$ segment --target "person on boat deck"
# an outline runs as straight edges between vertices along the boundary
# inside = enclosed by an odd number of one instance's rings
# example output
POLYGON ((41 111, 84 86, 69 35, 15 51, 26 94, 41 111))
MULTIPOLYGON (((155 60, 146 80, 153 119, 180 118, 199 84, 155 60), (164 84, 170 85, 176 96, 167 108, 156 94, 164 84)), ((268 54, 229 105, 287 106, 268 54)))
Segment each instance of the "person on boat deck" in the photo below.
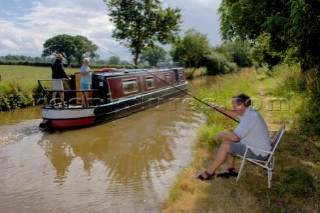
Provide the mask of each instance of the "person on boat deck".
MULTIPOLYGON (((271 150, 270 138, 268 128, 265 121, 257 110, 251 107, 251 101, 250 97, 244 94, 235 95, 231 100, 233 110, 224 108, 217 105, 212 105, 211 108, 220 111, 233 118, 237 118, 241 121, 233 132, 223 132, 217 133, 214 137, 214 141, 222 141, 215 159, 209 168, 205 171, 197 175, 196 177, 201 180, 209 180, 215 177, 215 173, 222 164, 227 161, 228 168, 227 171, 218 174, 217 177, 236 177, 238 174, 234 168, 235 162, 235 156, 238 155, 243 156, 246 148, 245 145, 251 146, 263 150, 271 150)), ((254 150, 248 150, 247 157, 260 160, 267 160, 268 154, 254 150)))
MULTIPOLYGON (((83 90, 89 90, 91 85, 92 73, 91 69, 90 71, 89 62, 90 62, 88 58, 84 58, 83 60, 83 64, 80 69, 81 74, 80 85, 80 89, 83 90)), ((86 106, 88 105, 88 100, 87 102, 88 96, 88 92, 84 92, 82 96, 82 104, 86 106)))
MULTIPOLYGON (((60 91, 64 91, 62 79, 64 79, 64 78, 69 80, 71 79, 66 73, 62 62, 63 60, 63 56, 60 54, 56 54, 56 59, 54 63, 52 65, 52 90, 60 91)), ((65 106, 64 99, 64 92, 59 92, 59 94, 62 106, 65 106)), ((52 100, 50 102, 52 106, 54 106, 57 93, 58 92, 53 92, 52 96, 52 100)))

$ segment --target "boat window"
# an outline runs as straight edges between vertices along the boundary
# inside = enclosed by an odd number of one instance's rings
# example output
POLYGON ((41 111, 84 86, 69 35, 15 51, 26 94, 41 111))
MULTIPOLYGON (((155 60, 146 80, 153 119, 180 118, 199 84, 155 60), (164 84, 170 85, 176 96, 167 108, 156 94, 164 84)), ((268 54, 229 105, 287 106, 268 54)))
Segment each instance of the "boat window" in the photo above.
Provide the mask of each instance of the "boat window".
POLYGON ((171 83, 171 81, 170 74, 166 74, 166 77, 165 81, 169 83, 171 83))
POLYGON ((126 94, 133 93, 138 91, 138 84, 137 79, 123 79, 122 81, 124 93, 126 94))
POLYGON ((146 77, 146 85, 147 89, 155 88, 155 84, 154 77, 146 77))

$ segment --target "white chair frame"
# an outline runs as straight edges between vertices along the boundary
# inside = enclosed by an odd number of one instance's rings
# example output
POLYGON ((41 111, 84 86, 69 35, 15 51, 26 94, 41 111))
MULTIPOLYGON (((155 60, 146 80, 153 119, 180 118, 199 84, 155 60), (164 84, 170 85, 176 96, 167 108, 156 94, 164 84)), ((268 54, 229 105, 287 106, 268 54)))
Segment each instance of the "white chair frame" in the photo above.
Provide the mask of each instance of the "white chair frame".
POLYGON ((255 148, 250 146, 246 146, 246 148, 245 152, 243 156, 237 155, 242 158, 242 161, 236 181, 238 182, 238 180, 239 180, 246 160, 267 170, 268 174, 268 188, 271 188, 271 185, 272 173, 274 169, 275 161, 274 153, 285 131, 285 124, 284 122, 278 131, 273 138, 272 143, 271 141, 272 149, 269 151, 263 150, 255 148), (248 158, 246 156, 249 149, 252 150, 256 150, 264 153, 268 153, 269 157, 264 161, 248 158))

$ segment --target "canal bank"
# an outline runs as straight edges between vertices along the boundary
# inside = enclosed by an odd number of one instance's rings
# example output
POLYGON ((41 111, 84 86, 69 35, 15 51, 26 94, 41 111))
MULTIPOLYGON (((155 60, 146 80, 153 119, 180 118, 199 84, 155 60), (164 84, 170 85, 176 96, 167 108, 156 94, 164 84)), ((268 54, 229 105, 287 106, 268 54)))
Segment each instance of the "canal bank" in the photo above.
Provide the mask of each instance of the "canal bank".
MULTIPOLYGON (((283 93, 288 90, 281 87, 291 74, 285 67, 280 67, 271 77, 263 73, 250 68, 239 73, 217 77, 215 85, 211 85, 210 91, 201 88, 193 92, 197 97, 208 98, 221 105, 228 106, 231 97, 240 93, 245 93, 254 98, 254 105, 263 115, 271 132, 278 129, 282 122, 286 122, 287 130, 278 148, 276 155, 276 168, 274 172, 271 189, 267 189, 267 176, 266 171, 247 163, 238 185, 235 178, 223 179, 216 178, 205 182, 195 179, 194 174, 207 168, 214 158, 219 144, 212 140, 214 133, 224 131, 232 131, 236 125, 233 121, 213 111, 205 110, 207 123, 198 129, 194 151, 195 155, 192 162, 179 176, 176 182, 172 187, 169 196, 163 206, 162 212, 260 212, 318 212, 319 208, 320 186, 319 176, 320 172, 319 157, 319 144, 315 138, 309 138, 297 129, 296 121, 299 115, 297 112, 303 98, 297 94, 283 93), (279 100, 285 100, 282 106, 279 100)), ((223 166, 218 172, 223 171, 227 166, 223 166)), ((236 165, 237 170, 240 163, 238 159, 236 165)))

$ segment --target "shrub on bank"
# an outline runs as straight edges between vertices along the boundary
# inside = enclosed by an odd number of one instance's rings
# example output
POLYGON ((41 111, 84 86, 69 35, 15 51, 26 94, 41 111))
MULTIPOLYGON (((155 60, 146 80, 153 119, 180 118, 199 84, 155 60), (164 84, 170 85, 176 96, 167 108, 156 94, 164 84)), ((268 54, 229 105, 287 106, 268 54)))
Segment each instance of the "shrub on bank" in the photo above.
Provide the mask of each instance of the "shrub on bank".
POLYGON ((307 71, 302 72, 299 66, 292 66, 282 65, 280 66, 275 66, 272 71, 272 74, 275 78, 280 80, 277 89, 274 90, 279 97, 284 97, 291 101, 295 99, 299 99, 300 103, 300 107, 298 109, 299 116, 298 121, 298 126, 300 130, 303 134, 314 135, 320 136, 320 125, 319 121, 320 113, 319 102, 320 104, 320 78, 318 69, 311 69, 307 71))
POLYGON ((28 106, 34 106, 34 100, 33 95, 25 91, 19 86, 13 83, 9 83, 6 87, 7 88, 2 88, 0 95, 0 111, 8 111, 8 110, 20 108, 28 106))
POLYGON ((209 75, 213 75, 229 73, 236 71, 237 71, 238 68, 236 63, 233 63, 229 61, 228 60, 223 54, 217 52, 213 52, 209 54, 204 56, 201 60, 199 64, 199 66, 202 66, 207 68, 207 74, 209 75))
POLYGON ((185 71, 187 79, 191 79, 196 77, 203 76, 207 74, 207 68, 205 67, 199 67, 201 68, 197 68, 195 71, 194 68, 189 68, 185 69, 185 71))

